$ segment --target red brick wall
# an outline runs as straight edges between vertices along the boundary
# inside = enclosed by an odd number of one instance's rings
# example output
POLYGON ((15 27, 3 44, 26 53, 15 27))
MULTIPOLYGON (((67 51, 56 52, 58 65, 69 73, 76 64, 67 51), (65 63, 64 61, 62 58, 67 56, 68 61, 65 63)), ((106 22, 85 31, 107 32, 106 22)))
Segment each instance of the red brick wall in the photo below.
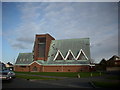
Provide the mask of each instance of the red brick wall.
POLYGON ((29 72, 30 71, 30 67, 28 66, 25 67, 16 65, 14 67, 14 71, 21 72, 29 72))
POLYGON ((37 68, 37 72, 42 72, 42 66, 35 62, 34 63, 30 65, 30 72, 34 72, 33 69, 36 65, 37 68))
POLYGON ((34 72, 33 69, 35 65, 37 67, 37 71, 35 72, 86 72, 90 71, 89 66, 74 66, 76 65, 72 66, 42 66, 35 62, 29 66, 24 67, 24 68, 20 66, 15 66, 14 69, 15 71, 26 72, 34 72))
POLYGON ((89 66, 44 66, 44 72, 85 72, 89 71, 89 66))

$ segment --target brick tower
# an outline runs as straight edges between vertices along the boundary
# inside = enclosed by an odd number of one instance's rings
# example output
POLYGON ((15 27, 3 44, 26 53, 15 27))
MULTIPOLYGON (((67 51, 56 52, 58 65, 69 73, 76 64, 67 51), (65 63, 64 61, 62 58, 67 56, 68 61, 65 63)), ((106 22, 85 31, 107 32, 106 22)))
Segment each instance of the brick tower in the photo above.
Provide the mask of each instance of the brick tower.
POLYGON ((34 61, 38 60, 42 60, 47 61, 48 55, 49 50, 50 46, 52 40, 55 40, 51 35, 47 34, 42 34, 40 35, 36 35, 34 46, 34 51, 33 49, 34 55, 34 61))

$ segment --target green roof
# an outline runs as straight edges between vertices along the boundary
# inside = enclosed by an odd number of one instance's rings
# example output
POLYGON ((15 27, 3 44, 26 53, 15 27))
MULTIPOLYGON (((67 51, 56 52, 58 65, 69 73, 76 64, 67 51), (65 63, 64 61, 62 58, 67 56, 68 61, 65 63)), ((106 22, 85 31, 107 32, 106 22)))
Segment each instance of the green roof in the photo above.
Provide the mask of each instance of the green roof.
MULTIPOLYGON (((49 51, 48 56, 48 60, 46 61, 41 60, 37 60, 36 62, 42 65, 86 65, 90 64, 90 43, 89 38, 82 38, 78 39, 72 39, 56 40, 52 40, 49 51), (74 56, 76 58, 80 52, 82 50, 87 58, 87 60, 66 60, 68 59, 64 60, 54 60, 56 55, 58 51, 59 50, 62 54, 64 58, 65 58, 68 53, 68 51, 72 52, 72 53, 74 56)), ((33 53, 19 53, 17 60, 15 64, 16 65, 30 65, 33 61, 34 60, 33 57, 33 53)))
POLYGON ((49 51, 47 64, 89 64, 90 62, 90 45, 89 38, 82 38, 78 39, 71 39, 57 40, 52 40, 50 47, 50 50, 49 51), (54 59, 56 55, 58 50, 62 53, 63 57, 66 57, 67 54, 70 49, 76 58, 81 49, 83 50, 88 59, 89 60, 61 60, 57 61, 59 60, 54 60, 54 59))
POLYGON ((16 61, 15 65, 28 65, 32 63, 33 61, 33 53, 19 53, 18 57, 16 61))

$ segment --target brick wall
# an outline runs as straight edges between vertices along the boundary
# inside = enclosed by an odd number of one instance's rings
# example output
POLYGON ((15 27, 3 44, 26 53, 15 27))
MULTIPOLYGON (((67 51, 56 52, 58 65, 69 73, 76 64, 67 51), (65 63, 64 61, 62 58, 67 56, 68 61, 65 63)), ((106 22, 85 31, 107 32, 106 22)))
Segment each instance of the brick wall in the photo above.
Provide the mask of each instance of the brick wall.
POLYGON ((30 65, 30 72, 42 72, 42 66, 39 64, 35 62, 34 63, 30 65), (38 69, 36 71, 32 69, 35 67, 38 69))
POLYGON ((89 66, 56 66, 58 65, 54 66, 42 66, 35 62, 29 66, 24 67, 18 66, 16 66, 14 67, 15 71, 22 72, 86 72, 90 71, 89 68, 89 66), (37 71, 33 70, 34 67, 37 67, 37 71))
POLYGON ((21 66, 15 65, 14 67, 14 71, 21 72, 29 72, 30 71, 30 67, 28 66, 21 66))
POLYGON ((89 66, 44 66, 43 68, 45 69, 42 71, 47 72, 85 72, 89 71, 89 66))

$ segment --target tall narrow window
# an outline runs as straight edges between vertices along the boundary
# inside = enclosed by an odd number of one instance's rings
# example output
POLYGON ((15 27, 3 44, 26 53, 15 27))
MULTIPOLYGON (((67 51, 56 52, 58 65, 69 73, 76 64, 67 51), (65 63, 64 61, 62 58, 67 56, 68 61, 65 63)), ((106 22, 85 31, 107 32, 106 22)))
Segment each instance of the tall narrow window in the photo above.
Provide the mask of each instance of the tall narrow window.
POLYGON ((38 38, 38 57, 45 57, 45 53, 46 43, 46 38, 45 37, 42 37, 38 38))
POLYGON ((56 59, 57 60, 63 60, 63 59, 60 53, 59 53, 56 59))
POLYGON ((67 58, 66 60, 74 60, 74 58, 72 54, 70 53, 67 58))
POLYGON ((81 48, 80 52, 79 52, 77 57, 76 60, 88 60, 87 56, 85 54, 81 48))
POLYGON ((75 60, 75 57, 72 51, 70 50, 69 50, 65 58, 65 60, 75 60))
POLYGON ((87 60, 87 59, 83 53, 82 51, 81 53, 77 60, 87 60))
POLYGON ((61 52, 58 50, 56 55, 54 59, 55 60, 64 60, 64 58, 61 52))

